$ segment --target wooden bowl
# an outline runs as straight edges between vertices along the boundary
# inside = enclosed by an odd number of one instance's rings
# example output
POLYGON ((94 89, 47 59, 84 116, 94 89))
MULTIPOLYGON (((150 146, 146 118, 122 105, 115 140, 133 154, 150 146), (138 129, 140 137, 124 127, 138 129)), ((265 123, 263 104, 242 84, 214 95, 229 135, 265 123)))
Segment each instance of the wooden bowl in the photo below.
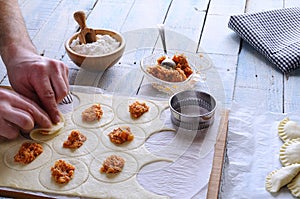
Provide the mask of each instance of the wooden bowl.
POLYGON ((95 31, 97 35, 108 35, 120 42, 120 46, 117 49, 110 53, 97 55, 88 55, 80 54, 71 49, 70 44, 71 44, 73 40, 77 38, 79 33, 78 32, 71 36, 65 43, 65 48, 68 55, 73 62, 78 66, 87 70, 92 71, 103 71, 107 68, 112 66, 117 63, 122 56, 124 52, 125 48, 125 40, 123 36, 119 33, 115 31, 111 30, 103 29, 96 29, 95 31))

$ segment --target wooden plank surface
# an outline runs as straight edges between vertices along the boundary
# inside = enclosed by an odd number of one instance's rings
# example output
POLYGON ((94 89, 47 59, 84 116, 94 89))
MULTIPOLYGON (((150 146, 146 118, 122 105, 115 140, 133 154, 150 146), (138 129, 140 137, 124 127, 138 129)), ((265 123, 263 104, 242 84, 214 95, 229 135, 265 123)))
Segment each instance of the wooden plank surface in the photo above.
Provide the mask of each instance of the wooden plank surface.
POLYGON ((216 144, 215 144, 213 164, 209 182, 208 186, 207 199, 217 199, 219 198, 219 194, 221 182, 222 173, 223 169, 224 156, 226 155, 226 144, 228 125, 228 118, 229 112, 227 109, 223 114, 221 122, 220 121, 219 131, 216 144))
MULTIPOLYGON (((222 13, 224 10, 217 6, 220 3, 212 1, 199 1, 193 0, 183 1, 177 0, 169 1, 151 0, 135 1, 131 0, 117 1, 108 0, 98 1, 72 1, 68 0, 56 1, 42 5, 45 7, 39 13, 37 8, 43 1, 34 0, 37 1, 34 7, 30 7, 30 1, 23 1, 22 8, 27 23, 30 30, 30 34, 39 51, 47 56, 58 59, 61 59, 77 72, 78 68, 65 55, 63 43, 78 27, 72 17, 72 12, 79 9, 86 11, 88 14, 87 24, 93 27, 109 28, 118 30, 123 33, 132 33, 136 30, 140 30, 150 28, 156 29, 158 23, 165 23, 170 38, 172 34, 180 34, 186 37, 181 43, 191 43, 188 48, 193 51, 204 51, 209 53, 218 71, 222 72, 222 83, 220 90, 226 89, 226 103, 230 106, 234 85, 235 76, 239 43, 236 38, 231 36, 227 26, 227 22, 229 15, 222 13), (37 15, 30 15, 34 12, 37 15), (226 88, 222 87, 226 84, 226 88)), ((133 69, 122 65, 117 65, 106 72, 98 83, 92 83, 109 91, 114 91, 116 81, 121 75, 133 69)), ((151 39, 142 39, 138 41, 128 42, 128 50, 132 49, 152 46, 161 47, 160 41, 158 41, 158 35, 154 35, 151 39), (134 46, 130 45, 133 43, 137 44, 134 46)), ((218 188, 219 176, 214 174, 212 180, 216 185, 213 190, 215 195, 218 188)), ((230 9, 236 12, 241 12, 239 3, 232 6, 230 9)), ((144 54, 141 53, 133 55, 138 62, 144 54)), ((220 172, 221 166, 216 164, 214 172, 220 172)), ((138 79, 132 80, 139 75, 131 75, 131 81, 142 81, 138 79)), ((169 48, 175 48, 179 46, 177 43, 169 48)), ((144 38, 150 37, 148 34, 143 34, 144 38)), ((99 76, 95 75, 96 81, 99 76)), ((126 63, 126 59, 121 61, 126 63)))
MULTIPOLYGON (((65 40, 79 28, 71 14, 77 10, 84 10, 88 15, 87 24, 94 27, 114 29, 126 34, 139 34, 141 39, 137 41, 133 37, 128 40, 127 51, 144 47, 162 47, 157 35, 153 34, 149 35, 147 31, 140 31, 149 28, 156 28, 157 23, 165 23, 170 35, 179 34, 186 36, 185 42, 191 43, 188 48, 193 50, 204 51, 208 53, 221 80, 222 85, 216 87, 216 89, 223 89, 225 94, 224 105, 229 109, 233 100, 245 106, 255 106, 263 103, 268 111, 285 112, 300 110, 300 95, 297 91, 300 80, 299 71, 291 74, 288 78, 276 69, 261 55, 245 42, 241 42, 240 38, 231 30, 227 26, 230 15, 248 12, 255 12, 279 8, 300 6, 300 2, 296 0, 205 0, 201 1, 193 0, 184 1, 180 0, 141 0, 137 1, 133 0, 86 0, 82 1, 72 0, 56 0, 52 1, 34 0, 21 0, 19 1, 31 37, 39 52, 50 57, 63 60, 70 68, 71 84, 75 82, 79 69, 65 54, 64 45, 65 40)), ((123 59, 115 66, 106 71, 101 77, 94 73, 95 82, 92 84, 113 92, 119 82, 114 80, 138 67, 139 61, 146 52, 140 52, 131 55, 130 62, 134 62, 132 67, 125 64, 128 59, 123 59)), ((142 86, 143 79, 137 70, 130 76, 132 83, 126 91, 130 92, 134 91, 137 84, 142 86)), ((0 85, 9 85, 4 65, 0 61, 0 85)))
MULTIPOLYGON (((298 70, 287 76, 283 78, 284 84, 284 91, 283 95, 284 97, 283 112, 287 112, 298 111, 300 110, 300 94, 296 91, 299 89, 300 77, 300 71, 298 70)), ((294 0, 287 0, 285 1, 284 2, 284 7, 299 7, 300 5, 300 1, 294 0)))

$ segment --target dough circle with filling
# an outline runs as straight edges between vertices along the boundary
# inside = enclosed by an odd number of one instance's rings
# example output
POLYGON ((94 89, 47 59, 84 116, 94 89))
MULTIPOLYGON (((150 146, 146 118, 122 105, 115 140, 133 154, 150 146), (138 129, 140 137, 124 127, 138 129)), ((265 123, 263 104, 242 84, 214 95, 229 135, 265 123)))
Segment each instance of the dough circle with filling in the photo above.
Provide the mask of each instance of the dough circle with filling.
POLYGON ((71 157, 80 156, 88 154, 95 150, 98 144, 99 140, 96 134, 92 132, 92 131, 88 129, 76 128, 70 128, 72 129, 67 129, 65 130, 58 136, 53 139, 53 145, 52 145, 54 149, 57 153, 71 157), (87 138, 85 142, 84 142, 82 146, 76 149, 64 148, 63 145, 64 141, 66 141, 72 130, 79 130, 81 134, 83 134, 87 138))
POLYGON ((137 126, 130 124, 119 124, 117 125, 110 126, 104 130, 102 135, 101 138, 102 143, 107 147, 113 150, 121 151, 120 150, 124 151, 125 150, 129 150, 137 148, 142 145, 145 141, 146 137, 145 131, 141 128, 137 126), (109 137, 108 134, 118 127, 129 127, 131 131, 131 132, 134 136, 134 138, 132 141, 128 141, 122 144, 115 144, 111 142, 109 137))
POLYGON ((111 107, 107 105, 100 103, 98 104, 100 104, 103 111, 103 113, 102 118, 98 121, 90 122, 86 122, 82 121, 82 112, 96 103, 92 103, 90 104, 86 104, 79 107, 72 113, 72 119, 75 124, 82 127, 87 128, 96 128, 104 126, 111 122, 114 118, 114 113, 111 107))
POLYGON ((52 155, 52 150, 47 143, 38 143, 41 144, 43 148, 43 152, 38 156, 37 156, 35 160, 34 160, 28 164, 24 164, 16 162, 15 163, 14 157, 18 152, 21 146, 24 142, 31 142, 27 140, 25 141, 19 142, 19 143, 8 148, 4 155, 4 164, 10 168, 21 171, 32 170, 36 169, 36 168, 40 167, 45 164, 51 159, 52 155))
POLYGON ((110 151, 112 152, 106 152, 95 156, 90 166, 90 172, 94 178, 95 178, 100 181, 110 183, 115 183, 124 181, 137 174, 138 170, 138 165, 137 161, 134 157, 127 153, 123 152, 116 152, 110 151), (116 174, 108 174, 100 172, 100 168, 102 167, 103 163, 107 157, 111 156, 109 155, 115 155, 119 156, 125 160, 124 166, 121 172, 120 172, 116 174))
POLYGON ((49 163, 44 166, 40 171, 39 176, 39 180, 40 182, 45 188, 56 191, 65 191, 73 189, 79 186, 84 183, 87 179, 89 174, 88 172, 88 168, 85 163, 79 160, 75 159, 68 159, 60 158, 68 163, 73 165, 75 168, 74 175, 72 179, 67 183, 66 184, 62 184, 56 183, 53 177, 52 178, 51 167, 55 165, 56 160, 49 163))
POLYGON ((130 123, 146 123, 151 121, 155 119, 159 114, 159 110, 157 106, 153 103, 149 101, 139 100, 129 100, 122 103, 117 106, 116 111, 118 117, 125 122, 130 123), (145 102, 146 104, 149 108, 150 109, 138 118, 132 118, 129 111, 129 107, 132 103, 136 102, 134 101, 145 102))

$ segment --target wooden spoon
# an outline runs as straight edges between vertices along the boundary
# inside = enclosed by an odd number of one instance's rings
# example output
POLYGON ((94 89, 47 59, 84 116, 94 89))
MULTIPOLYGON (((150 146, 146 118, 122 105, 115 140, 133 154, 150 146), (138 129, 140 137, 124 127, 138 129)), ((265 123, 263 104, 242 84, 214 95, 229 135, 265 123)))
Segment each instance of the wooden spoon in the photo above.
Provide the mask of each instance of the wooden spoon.
POLYGON ((88 28, 86 25, 86 16, 84 12, 82 11, 76 11, 74 14, 74 18, 77 22, 79 25, 81 30, 78 35, 80 43, 83 44, 95 42, 97 40, 96 36, 96 32, 92 28, 88 28))

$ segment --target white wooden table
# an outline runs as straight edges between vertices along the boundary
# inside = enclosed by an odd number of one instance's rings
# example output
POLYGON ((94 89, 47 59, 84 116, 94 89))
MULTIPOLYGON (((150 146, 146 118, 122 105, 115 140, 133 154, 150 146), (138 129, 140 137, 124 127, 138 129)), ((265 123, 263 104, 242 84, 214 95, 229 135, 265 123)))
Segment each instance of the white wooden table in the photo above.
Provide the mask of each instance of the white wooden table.
MULTIPOLYGON (((64 61, 70 68, 70 83, 74 84, 79 68, 69 60, 64 48, 64 42, 79 28, 73 18, 73 13, 78 10, 83 10, 88 14, 87 25, 94 28, 104 28, 113 29, 123 33, 133 32, 150 28, 156 29, 158 23, 164 23, 168 31, 179 34, 195 44, 193 51, 197 52, 203 49, 210 56, 220 77, 224 94, 224 106, 229 109, 233 100, 244 106, 255 106, 263 104, 269 111, 278 112, 288 112, 300 109, 300 97, 297 89, 300 82, 299 71, 294 72, 287 78, 278 70, 273 67, 265 58, 256 52, 253 48, 243 41, 232 31, 227 26, 230 15, 281 8, 300 6, 300 1, 296 0, 180 0, 86 0, 54 0, 50 1, 38 0, 19 0, 27 26, 30 35, 39 52, 46 56, 64 61)), ((113 88, 114 78, 118 77, 118 63, 115 68, 107 71, 97 82, 93 82, 93 86, 98 86, 108 91, 113 88)), ((1 61, 0 80, 0 85, 9 85, 5 68, 1 61)), ((149 47, 149 44, 145 44, 145 39, 135 40, 135 47, 128 43, 129 48, 149 47)), ((136 57, 137 61, 142 57, 136 57)))

